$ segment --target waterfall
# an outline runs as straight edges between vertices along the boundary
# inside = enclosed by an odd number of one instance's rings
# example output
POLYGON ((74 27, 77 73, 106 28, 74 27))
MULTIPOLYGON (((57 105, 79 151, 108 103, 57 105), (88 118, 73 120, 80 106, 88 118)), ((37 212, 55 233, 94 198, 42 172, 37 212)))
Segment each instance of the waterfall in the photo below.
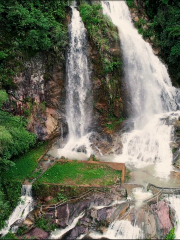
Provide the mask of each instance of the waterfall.
POLYGON ((122 220, 120 221, 118 220, 110 224, 107 230, 104 234, 101 234, 97 232, 93 232, 89 234, 90 237, 94 239, 99 239, 103 238, 112 239, 143 239, 143 234, 141 230, 141 229, 136 226, 133 226, 130 221, 126 220, 122 220))
POLYGON ((162 178, 167 178, 169 175, 172 168, 172 152, 169 145, 173 128, 170 124, 168 127, 167 120, 169 118, 178 118, 179 113, 174 116, 174 112, 179 109, 179 90, 173 87, 165 65, 160 61, 158 57, 154 55, 153 51, 149 43, 145 42, 137 30, 133 25, 128 7, 125 1, 106 1, 102 3, 104 14, 108 15, 114 24, 118 27, 123 57, 124 80, 130 95, 132 108, 131 115, 134 122, 134 130, 130 133, 124 134, 122 141, 123 141, 123 153, 115 158, 115 161, 121 162, 125 162, 136 167, 141 167, 156 163, 155 166, 155 174, 162 178))
POLYGON ((33 206, 32 189, 32 185, 23 185, 21 191, 21 197, 17 207, 14 210, 7 221, 6 222, 6 226, 0 231, 0 235, 4 236, 5 235, 9 232, 10 228, 12 232, 15 232, 17 230, 18 226, 15 225, 20 223, 26 218, 29 213, 29 212, 33 210, 33 206))
POLYGON ((83 212, 77 217, 76 217, 70 225, 63 229, 59 229, 55 230, 52 232, 51 231, 50 239, 61 239, 65 233, 74 228, 77 224, 79 220, 80 219, 84 216, 84 212, 83 212))
POLYGON ((89 156, 91 152, 88 133, 91 121, 92 100, 91 99, 91 84, 89 74, 87 55, 87 49, 86 30, 83 23, 78 10, 75 3, 71 6, 72 12, 72 17, 71 22, 68 27, 69 31, 69 48, 67 56, 66 66, 67 78, 66 90, 67 94, 66 103, 66 117, 68 125, 69 132, 68 141, 65 147, 59 150, 59 155, 63 155, 68 157, 79 158, 78 154, 75 152, 81 152, 86 153, 81 157, 89 156))

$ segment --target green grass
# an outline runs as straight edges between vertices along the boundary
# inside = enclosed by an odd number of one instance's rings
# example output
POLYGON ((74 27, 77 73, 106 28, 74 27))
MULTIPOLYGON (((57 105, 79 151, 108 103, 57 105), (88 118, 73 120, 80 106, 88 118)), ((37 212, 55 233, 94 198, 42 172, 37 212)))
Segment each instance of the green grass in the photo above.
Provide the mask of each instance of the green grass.
POLYGON ((28 177, 31 176, 32 173, 36 168, 38 164, 38 159, 44 152, 47 145, 47 143, 44 143, 43 145, 36 148, 30 150, 30 151, 19 157, 14 159, 15 166, 11 167, 10 168, 10 169, 4 172, 3 171, 2 177, 5 179, 14 179, 23 180, 28 177))
POLYGON ((114 170, 107 166, 103 165, 90 164, 71 162, 62 162, 56 164, 46 171, 37 181, 38 183, 42 183, 71 184, 77 184, 86 185, 84 184, 93 185, 110 185, 114 184, 114 183, 117 178, 121 178, 121 171, 118 171, 114 170))

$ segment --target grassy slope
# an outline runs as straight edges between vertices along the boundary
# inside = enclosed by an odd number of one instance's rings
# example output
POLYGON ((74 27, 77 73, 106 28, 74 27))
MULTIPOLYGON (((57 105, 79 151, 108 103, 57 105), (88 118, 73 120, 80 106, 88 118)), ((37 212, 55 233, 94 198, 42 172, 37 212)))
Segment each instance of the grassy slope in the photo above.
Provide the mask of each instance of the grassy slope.
POLYGON ((92 185, 110 185, 114 183, 117 178, 121 178, 121 171, 116 171, 107 166, 103 166, 94 164, 89 164, 73 162, 67 162, 63 163, 58 163, 53 166, 42 175, 37 181, 37 183, 52 183, 67 184, 71 185, 76 184, 87 185, 85 184, 92 185))
POLYGON ((15 159, 14 158, 15 166, 10 168, 9 170, 4 172, 1 176, 5 179, 15 179, 22 180, 22 181, 30 175, 36 168, 38 164, 38 159, 45 151, 45 149, 47 145, 47 143, 44 143, 43 145, 37 148, 32 149, 28 152, 21 156, 15 159))

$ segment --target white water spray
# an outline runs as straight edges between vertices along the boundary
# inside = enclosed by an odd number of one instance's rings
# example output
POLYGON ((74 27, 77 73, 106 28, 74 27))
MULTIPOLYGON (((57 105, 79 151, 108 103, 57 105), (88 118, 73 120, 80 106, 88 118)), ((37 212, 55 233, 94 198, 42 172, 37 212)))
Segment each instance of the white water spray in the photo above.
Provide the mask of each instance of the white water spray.
POLYGON ((134 200, 135 198, 135 203, 136 207, 140 207, 143 203, 145 201, 149 199, 153 196, 152 192, 150 191, 146 192, 148 191, 143 190, 143 188, 134 188, 133 192, 132 192, 134 200))
POLYGON ((50 236, 50 239, 59 239, 67 232, 75 227, 79 220, 80 219, 84 216, 84 213, 81 213, 78 217, 73 220, 72 224, 67 227, 64 229, 58 229, 52 232, 50 236))
POLYGON ((67 157, 71 157, 77 155, 73 158, 81 159, 82 158, 86 159, 91 153, 88 130, 91 122, 91 112, 92 108, 91 97, 91 84, 89 76, 88 64, 87 55, 87 49, 86 30, 83 23, 78 10, 77 10, 74 2, 74 6, 71 6, 72 10, 72 17, 71 22, 69 25, 69 36, 70 38, 68 54, 66 65, 67 73, 67 85, 66 87, 67 91, 66 112, 66 116, 68 124, 69 131, 68 142, 64 148, 59 150, 59 154, 67 157), (79 154, 74 152, 84 152, 79 154))
POLYGON ((133 226, 130 221, 126 220, 123 220, 119 221, 119 220, 110 224, 110 225, 107 230, 103 235, 97 232, 93 232, 89 234, 90 237, 94 239, 101 239, 102 237, 110 239, 143 239, 143 234, 141 230, 141 229, 136 226, 133 226))
MULTIPOLYGON (((0 231, 0 234, 2 234, 2 236, 6 235, 9 231, 13 224, 18 221, 18 223, 22 222, 26 217, 29 213, 29 212, 33 210, 33 206, 32 189, 32 185, 23 185, 21 191, 21 197, 18 205, 14 210, 9 218, 10 219, 6 221, 6 227, 0 231)), ((18 227, 13 227, 11 230, 12 232, 18 229, 16 228, 18 227)))
POLYGON ((179 90, 173 87, 166 68, 154 53, 150 45, 143 40, 142 37, 134 27, 131 18, 130 13, 125 1, 106 1, 102 3, 104 14, 108 15, 112 20, 114 24, 118 27, 123 55, 123 66, 125 74, 124 80, 130 92, 132 108, 131 116, 133 117, 134 121, 135 130, 128 134, 125 134, 123 138, 123 154, 116 157, 115 161, 122 162, 128 162, 136 167, 143 167, 150 164, 156 163, 156 167, 155 170, 157 175, 162 178, 167 178, 172 168, 172 152, 169 145, 171 138, 172 126, 167 126, 165 119, 170 115, 165 112, 176 111, 179 109, 178 97, 179 99, 179 90))

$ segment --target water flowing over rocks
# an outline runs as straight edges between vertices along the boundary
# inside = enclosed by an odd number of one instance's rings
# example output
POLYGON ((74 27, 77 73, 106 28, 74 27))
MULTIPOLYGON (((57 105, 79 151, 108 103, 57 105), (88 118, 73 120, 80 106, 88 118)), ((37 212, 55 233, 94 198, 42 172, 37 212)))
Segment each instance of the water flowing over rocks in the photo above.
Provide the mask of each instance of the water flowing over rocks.
MULTIPOLYGON (((81 237, 87 239, 113 239, 112 238, 124 239, 128 238, 137 239, 137 233, 139 239, 164 239, 170 230, 175 226, 176 222, 174 205, 171 204, 171 198, 167 198, 166 190, 155 186, 150 183, 147 188, 153 190, 153 196, 147 199, 147 195, 149 193, 142 189, 142 187, 135 184, 126 184, 123 186, 113 186, 105 191, 92 192, 80 199, 75 199, 56 207, 54 209, 47 206, 38 211, 38 208, 34 210, 30 213, 22 224, 26 224, 30 230, 24 235, 28 238, 36 236, 39 239, 47 238, 54 239, 75 239, 81 237), (58 229, 50 233, 40 229, 29 223, 34 223, 33 219, 39 216, 43 216, 45 219, 49 219, 51 223, 55 224, 58 229), (157 193, 162 189, 165 192, 157 199, 157 193), (139 204, 139 199, 142 198, 146 199, 139 204), (137 195, 135 199, 133 198, 134 192, 137 195)), ((173 190, 169 188, 169 192, 173 190)))

